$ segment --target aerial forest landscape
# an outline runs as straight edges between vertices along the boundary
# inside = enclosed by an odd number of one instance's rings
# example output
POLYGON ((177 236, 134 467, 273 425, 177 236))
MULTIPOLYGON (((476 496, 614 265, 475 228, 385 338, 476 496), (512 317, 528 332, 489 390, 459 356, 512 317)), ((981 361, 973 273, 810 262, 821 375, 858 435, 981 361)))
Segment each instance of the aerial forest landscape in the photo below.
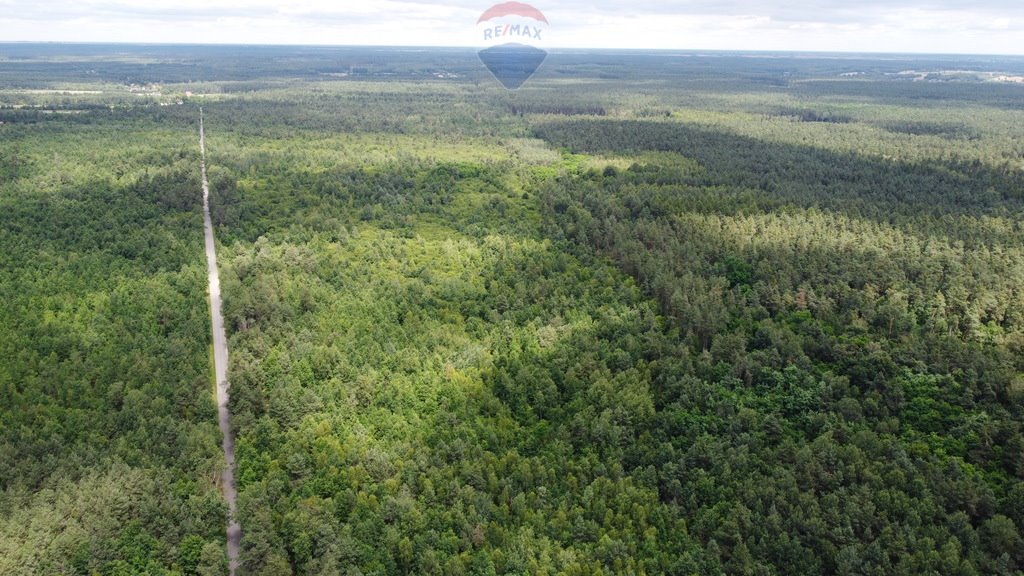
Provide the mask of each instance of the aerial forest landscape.
POLYGON ((0 575, 313 575, 1014 575, 1024 564, 1024 57, 687 50, 551 49, 536 74, 514 91, 495 80, 473 48, 128 44, 0 43, 0 575), (216 316, 222 318, 226 356, 218 356, 216 316))

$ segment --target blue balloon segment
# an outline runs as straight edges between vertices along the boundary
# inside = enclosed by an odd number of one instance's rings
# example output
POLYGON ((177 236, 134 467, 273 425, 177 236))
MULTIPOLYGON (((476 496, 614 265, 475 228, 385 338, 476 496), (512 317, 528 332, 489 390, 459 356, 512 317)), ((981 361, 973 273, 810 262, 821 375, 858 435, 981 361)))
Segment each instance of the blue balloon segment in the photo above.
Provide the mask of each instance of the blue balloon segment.
POLYGON ((541 49, 523 44, 510 43, 481 50, 477 53, 484 64, 505 88, 512 90, 518 89, 528 79, 534 74, 546 58, 547 52, 541 49))

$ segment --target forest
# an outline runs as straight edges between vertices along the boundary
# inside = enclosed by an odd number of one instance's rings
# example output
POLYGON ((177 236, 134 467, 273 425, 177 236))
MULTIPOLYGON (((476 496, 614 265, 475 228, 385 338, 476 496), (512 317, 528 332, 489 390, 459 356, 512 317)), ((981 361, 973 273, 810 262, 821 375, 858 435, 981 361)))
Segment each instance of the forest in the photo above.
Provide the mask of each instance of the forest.
POLYGON ((1022 73, 1024 59, 613 52, 553 53, 539 74, 518 91, 508 92, 487 76, 471 51, 412 52, 348 48, 13 46, 0 56, 0 574, 225 575, 226 507, 218 483, 224 462, 216 420, 204 262, 197 107, 204 109, 207 158, 227 330, 242 544, 240 575, 1020 574, 1024 569, 1024 138, 1024 86, 987 81, 986 73, 1022 73), (975 71, 944 82, 916 81, 896 74, 906 69, 975 71))

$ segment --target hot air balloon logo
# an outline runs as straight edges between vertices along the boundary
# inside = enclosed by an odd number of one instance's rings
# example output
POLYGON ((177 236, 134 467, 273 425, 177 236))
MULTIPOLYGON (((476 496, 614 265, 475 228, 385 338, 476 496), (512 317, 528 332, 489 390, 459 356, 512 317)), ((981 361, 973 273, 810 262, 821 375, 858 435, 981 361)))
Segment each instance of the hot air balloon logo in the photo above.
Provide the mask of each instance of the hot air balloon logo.
POLYGON ((546 58, 547 52, 541 47, 547 35, 548 21, 541 11, 530 5, 518 2, 506 2, 491 7, 482 14, 477 23, 477 29, 480 41, 484 47, 477 52, 482 62, 505 88, 512 90, 517 89, 536 72, 546 58))

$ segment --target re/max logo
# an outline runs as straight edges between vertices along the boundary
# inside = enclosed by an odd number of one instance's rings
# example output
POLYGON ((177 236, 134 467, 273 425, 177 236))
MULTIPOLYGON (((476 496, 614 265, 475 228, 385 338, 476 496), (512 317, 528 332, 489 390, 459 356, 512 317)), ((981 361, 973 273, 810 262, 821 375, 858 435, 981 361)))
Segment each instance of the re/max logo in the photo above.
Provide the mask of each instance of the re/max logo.
POLYGON ((536 40, 541 40, 542 29, 524 25, 517 25, 507 24, 503 26, 495 26, 491 28, 483 29, 484 40, 489 40, 511 36, 515 36, 532 38, 536 40))

